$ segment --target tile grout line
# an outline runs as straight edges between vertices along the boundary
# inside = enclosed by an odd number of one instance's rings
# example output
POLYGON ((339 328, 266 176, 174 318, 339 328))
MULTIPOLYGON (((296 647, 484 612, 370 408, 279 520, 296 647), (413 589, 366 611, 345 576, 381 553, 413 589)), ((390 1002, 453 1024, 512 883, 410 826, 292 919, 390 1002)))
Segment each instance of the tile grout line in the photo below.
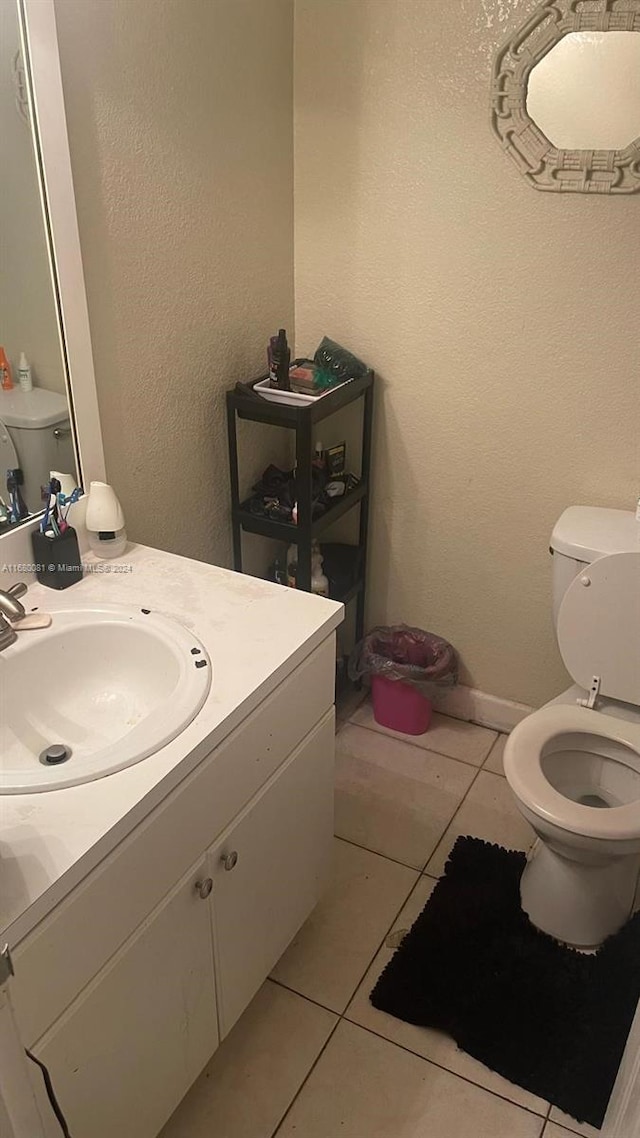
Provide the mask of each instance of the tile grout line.
POLYGON ((265 982, 274 984, 286 991, 287 991, 323 1010, 328 1012, 340 1018, 341 1014, 329 1006, 310 996, 304 994, 282 981, 269 976, 265 982))
POLYGON ((381 852, 356 842, 354 840, 343 837, 336 833, 334 836, 336 840, 340 841, 384 859, 394 864, 413 871, 419 874, 423 874, 423 870, 418 866, 408 864, 381 852))
MULTIPOLYGON (((430 753, 462 763, 475 771, 474 776, 422 869, 412 866, 355 842, 337 835, 338 839, 410 870, 416 874, 416 879, 400 905, 394 917, 370 958, 360 977, 353 987, 342 1012, 333 1009, 277 980, 270 981, 315 1006, 336 1016, 336 1020, 325 1041, 272 1133, 271 1138, 276 1138, 287 1117, 306 1086, 341 1023, 345 1022, 452 1076, 498 1099, 541 1119, 542 1125, 539 1138, 543 1137, 552 1106, 548 1104, 543 1115, 487 1088, 460 1074, 348 1018, 348 1010, 356 994, 378 954, 384 948, 387 937, 397 922, 400 915, 424 877, 437 881, 433 874, 426 874, 426 868, 469 795, 502 733, 496 731, 496 737, 479 766, 463 759, 425 748, 415 747, 425 753, 430 753)), ((402 742, 395 737, 362 724, 354 723, 348 718, 340 724, 340 729, 349 724, 362 727, 376 734, 402 742)), ((416 746, 407 740, 408 745, 416 746)), ((497 772, 487 771, 491 775, 497 772)))
MULTIPOLYGON (((507 737, 507 733, 501 732, 497 735, 496 739, 493 743, 486 757, 483 762, 481 770, 482 769, 488 770, 487 765, 500 740, 503 736, 507 737)), ((495 771, 488 771, 488 773, 498 774, 501 777, 505 777, 504 770, 499 772, 495 771)))
MULTIPOLYGON (((363 981, 369 968, 384 944, 386 938, 421 879, 420 870, 413 870, 418 876, 399 907, 392 921, 385 932, 375 951, 370 958, 360 978, 356 983, 346 1001, 344 1011, 339 1014, 332 1009, 324 1009, 332 1011, 338 1017, 326 1041, 306 1075, 272 1134, 271 1138, 277 1138, 277 1133, 302 1091, 339 1025, 344 1020, 346 1011, 360 985, 363 981)), ((301 993, 295 993, 301 998, 306 999, 301 993)))
MULTIPOLYGON (((421 747, 416 744, 411 742, 409 737, 398 737, 379 730, 375 727, 360 723, 348 720, 340 726, 349 725, 363 729, 384 738, 388 738, 396 742, 405 743, 410 746, 426 755, 433 754, 437 755, 442 758, 446 758, 452 761, 461 763, 477 771, 481 770, 488 759, 495 744, 497 739, 493 741, 489 750, 479 765, 462 758, 455 756, 430 748, 421 747)), ((336 738, 339 733, 340 732, 336 732, 336 738)), ((488 771, 490 774, 495 772, 488 771)))
POLYGON ((345 1020, 346 1022, 388 1043, 402 1051, 413 1056, 434 1067, 496 1098, 532 1115, 542 1121, 544 1127, 548 1119, 548 1113, 551 1108, 551 1104, 547 1105, 545 1114, 541 1114, 530 1107, 525 1106, 471 1079, 467 1076, 454 1071, 433 1059, 427 1057, 377 1032, 373 1029, 349 1019, 346 1015, 340 1018, 345 1020))
MULTIPOLYGON (((444 829, 421 871, 422 874, 426 875, 427 867, 437 852, 448 831, 461 810, 477 780, 483 768, 478 768, 474 777, 468 787, 449 821, 444 829)), ((427 876, 435 877, 434 873, 427 876)))
MULTIPOLYGON (((543 1138, 544 1131, 552 1108, 552 1103, 547 1105, 545 1114, 540 1114, 536 1111, 492 1090, 455 1071, 379 1033, 374 1030, 348 1018, 346 1012, 338 1013, 290 988, 278 981, 271 981, 310 1003, 334 1014, 337 1018, 325 1042, 272 1133, 271 1138, 277 1138, 278 1131, 300 1095, 336 1031, 342 1022, 349 1024, 398 1049, 445 1073, 470 1085, 481 1091, 533 1116, 543 1122, 539 1138, 543 1138)), ((364 978, 365 973, 356 987, 355 992, 364 978)), ((354 991, 347 1005, 347 1010, 353 996, 354 991)))
POLYGON ((543 1138, 543 1133, 552 1105, 548 1104, 543 1115, 487 1088, 433 1060, 428 1058, 349 1018, 348 1010, 369 969, 384 946, 387 937, 392 930, 404 908, 426 875, 414 870, 419 875, 395 915, 357 982, 354 986, 342 1012, 337 1012, 334 1008, 330 1008, 276 980, 272 981, 301 998, 337 1016, 337 1020, 324 1044, 273 1132, 271 1138, 277 1138, 277 1133, 302 1091, 339 1025, 344 1021, 364 1031, 442 1071, 469 1084, 542 1120, 542 1127, 539 1138, 543 1138))
POLYGON ((323 1045, 308 1071, 277 1124, 271 1135, 271 1138, 276 1138, 279 1131, 295 1103, 303 1090, 334 1035, 339 1025, 342 1021, 341 1015, 336 1021, 323 1045))

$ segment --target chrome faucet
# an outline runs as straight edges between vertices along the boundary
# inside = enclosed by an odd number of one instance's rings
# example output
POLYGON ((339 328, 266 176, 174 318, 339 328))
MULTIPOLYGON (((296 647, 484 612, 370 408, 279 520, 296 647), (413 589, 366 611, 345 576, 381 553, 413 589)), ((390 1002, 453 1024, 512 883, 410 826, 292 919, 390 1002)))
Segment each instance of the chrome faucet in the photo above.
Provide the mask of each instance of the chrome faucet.
POLYGON ((26 615, 25 609, 18 598, 24 595, 27 590, 27 585, 22 582, 18 582, 6 591, 0 590, 0 651, 14 643, 17 639, 17 634, 13 626, 13 622, 18 621, 26 615))

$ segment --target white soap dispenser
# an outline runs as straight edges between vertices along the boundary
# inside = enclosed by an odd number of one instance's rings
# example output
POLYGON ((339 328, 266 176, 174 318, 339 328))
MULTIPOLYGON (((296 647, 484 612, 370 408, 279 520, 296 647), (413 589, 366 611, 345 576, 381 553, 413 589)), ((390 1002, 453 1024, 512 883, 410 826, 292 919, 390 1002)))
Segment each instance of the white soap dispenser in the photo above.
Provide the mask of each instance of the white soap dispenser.
POLYGON ((90 484, 85 523, 88 532, 90 548, 97 557, 105 559, 118 557, 125 551, 127 540, 124 515, 120 504, 111 485, 93 480, 90 484))

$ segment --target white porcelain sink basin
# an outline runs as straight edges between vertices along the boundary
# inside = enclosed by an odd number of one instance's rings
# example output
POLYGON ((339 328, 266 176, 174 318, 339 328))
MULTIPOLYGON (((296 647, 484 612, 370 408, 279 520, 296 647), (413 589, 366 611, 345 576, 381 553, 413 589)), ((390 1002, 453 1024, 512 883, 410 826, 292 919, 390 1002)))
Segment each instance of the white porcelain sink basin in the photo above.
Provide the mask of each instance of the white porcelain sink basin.
POLYGON ((205 702, 212 680, 212 667, 206 651, 193 634, 173 620, 147 610, 103 605, 55 612, 49 629, 19 632, 18 641, 0 654, 0 793, 23 793, 65 788, 111 774, 150 756, 178 735, 190 723, 205 702))

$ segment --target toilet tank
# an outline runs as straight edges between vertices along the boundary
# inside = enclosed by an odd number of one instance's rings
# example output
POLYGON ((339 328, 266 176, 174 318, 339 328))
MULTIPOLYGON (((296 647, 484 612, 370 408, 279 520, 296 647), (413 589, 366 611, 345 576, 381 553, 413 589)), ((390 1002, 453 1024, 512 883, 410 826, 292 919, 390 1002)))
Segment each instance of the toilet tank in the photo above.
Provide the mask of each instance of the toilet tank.
POLYGON ((562 600, 567 589, 576 575, 588 564, 608 554, 640 550, 640 524, 636 520, 634 512, 621 510, 586 506, 572 506, 565 510, 554 526, 550 541, 550 550, 553 556, 552 584, 553 594, 553 617, 555 625, 562 600))
POLYGON ((34 386, 31 392, 24 392, 17 388, 0 395, 0 421, 4 422, 16 450, 19 465, 23 472, 22 495, 30 512, 38 512, 42 507, 40 487, 48 481, 52 469, 76 476, 76 464, 74 444, 66 397, 61 394, 34 386))

